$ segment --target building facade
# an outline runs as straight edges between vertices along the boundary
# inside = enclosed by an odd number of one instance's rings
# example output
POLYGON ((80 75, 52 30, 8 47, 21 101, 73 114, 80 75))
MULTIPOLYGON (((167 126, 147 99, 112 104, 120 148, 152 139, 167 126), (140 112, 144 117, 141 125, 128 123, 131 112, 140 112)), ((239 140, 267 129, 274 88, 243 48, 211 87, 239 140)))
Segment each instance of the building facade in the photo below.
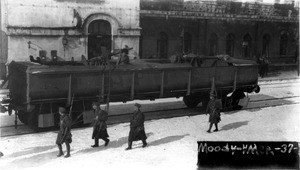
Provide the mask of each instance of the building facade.
POLYGON ((174 54, 191 53, 198 55, 208 55, 227 54, 239 58, 254 59, 259 56, 264 55, 268 57, 272 63, 295 63, 298 57, 299 41, 299 4, 294 2, 284 3, 262 3, 256 0, 243 2, 235 0, 214 0, 210 1, 204 0, 80 0, 1 0, 0 7, 1 43, 0 54, 1 78, 6 74, 5 65, 13 60, 18 61, 29 61, 29 55, 45 57, 49 60, 55 55, 61 60, 81 60, 82 55, 89 58, 109 52, 113 52, 127 45, 134 48, 130 52, 130 57, 151 58, 168 58, 174 54))
POLYGON ((109 52, 122 48, 126 45, 133 48, 132 53, 136 54, 139 50, 140 25, 139 20, 139 1, 133 0, 36 0, 1 0, 1 71, 3 76, 4 68, 4 64, 13 61, 28 61, 31 54, 34 57, 43 56, 50 60, 52 56, 57 55, 60 60, 81 60, 82 54, 88 58, 93 57, 102 53, 109 52))
POLYGON ((193 53, 197 55, 206 55, 210 56, 220 54, 228 54, 236 58, 254 59, 259 56, 264 55, 268 57, 274 63, 295 63, 298 55, 299 13, 298 8, 293 4, 265 4, 256 2, 252 3, 248 3, 228 1, 203 1, 197 0, 185 2, 181 0, 173 1, 168 0, 160 1, 148 1, 146 0, 141 2, 141 6, 140 21, 142 30, 141 35, 141 56, 145 58, 166 58, 172 55, 180 53, 193 53))

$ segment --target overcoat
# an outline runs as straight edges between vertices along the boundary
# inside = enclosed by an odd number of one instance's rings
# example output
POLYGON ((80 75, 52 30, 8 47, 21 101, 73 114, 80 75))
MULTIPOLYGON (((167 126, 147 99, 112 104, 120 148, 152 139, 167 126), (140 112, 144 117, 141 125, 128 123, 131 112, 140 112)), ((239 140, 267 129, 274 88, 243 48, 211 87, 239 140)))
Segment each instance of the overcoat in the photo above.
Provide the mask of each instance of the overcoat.
POLYGON ((72 142, 72 138, 71 129, 72 121, 69 115, 65 114, 61 116, 60 117, 60 129, 57 136, 56 143, 57 144, 63 144, 65 142, 71 143, 72 142))
POLYGON ((92 139, 98 138, 99 139, 103 139, 109 137, 109 136, 107 132, 107 127, 106 122, 108 118, 108 113, 106 111, 99 109, 94 111, 95 118, 93 124, 93 130, 92 139))
POLYGON ((210 100, 207 106, 206 113, 209 113, 209 122, 212 123, 219 123, 221 121, 220 112, 220 107, 216 105, 216 100, 214 99, 212 100, 210 100))
POLYGON ((145 117, 143 113, 139 110, 137 111, 135 111, 132 116, 130 121, 130 125, 129 140, 130 141, 146 140, 147 138, 145 133, 144 126, 145 117))

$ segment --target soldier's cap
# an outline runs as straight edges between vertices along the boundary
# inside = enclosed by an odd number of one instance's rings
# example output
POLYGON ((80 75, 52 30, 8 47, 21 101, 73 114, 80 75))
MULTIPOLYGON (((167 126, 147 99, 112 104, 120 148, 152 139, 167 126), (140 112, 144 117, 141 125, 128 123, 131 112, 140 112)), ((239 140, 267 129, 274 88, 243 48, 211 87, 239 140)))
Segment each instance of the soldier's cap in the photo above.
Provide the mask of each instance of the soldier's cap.
POLYGON ((139 108, 142 106, 138 103, 136 103, 133 105, 139 108))
POLYGON ((98 102, 93 102, 92 105, 99 106, 100 106, 100 103, 98 102))
POLYGON ((66 113, 66 109, 63 107, 59 107, 59 112, 64 113, 66 113))

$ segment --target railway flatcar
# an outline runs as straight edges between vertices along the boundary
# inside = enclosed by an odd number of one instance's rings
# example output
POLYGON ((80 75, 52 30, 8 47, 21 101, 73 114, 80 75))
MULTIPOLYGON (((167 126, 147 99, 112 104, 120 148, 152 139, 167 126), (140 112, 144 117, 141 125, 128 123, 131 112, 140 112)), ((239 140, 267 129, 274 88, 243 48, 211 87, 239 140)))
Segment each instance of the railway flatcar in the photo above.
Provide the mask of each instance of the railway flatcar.
MULTIPOLYGON (((32 62, 11 62, 9 66, 9 100, 6 100, 10 110, 15 110, 20 121, 35 128, 51 127, 56 125, 55 113, 58 113, 58 107, 66 104, 72 105, 72 114, 73 118, 91 109, 91 105, 93 101, 99 101, 103 103, 112 102, 123 102, 135 100, 153 100, 161 98, 182 97, 185 104, 189 107, 196 107, 200 102, 204 106, 209 102, 209 95, 213 82, 218 96, 224 100, 228 94, 236 90, 251 92, 257 87, 258 79, 258 66, 255 62, 247 60, 235 59, 228 56, 218 56, 216 57, 201 57, 193 58, 192 61, 186 59, 182 62, 172 63, 168 60, 132 60, 130 64, 122 65, 115 65, 113 62, 103 65, 94 66, 71 62, 71 64, 66 63, 60 64, 40 64, 32 62)), ((84 123, 90 123, 90 120, 81 117, 84 123)))

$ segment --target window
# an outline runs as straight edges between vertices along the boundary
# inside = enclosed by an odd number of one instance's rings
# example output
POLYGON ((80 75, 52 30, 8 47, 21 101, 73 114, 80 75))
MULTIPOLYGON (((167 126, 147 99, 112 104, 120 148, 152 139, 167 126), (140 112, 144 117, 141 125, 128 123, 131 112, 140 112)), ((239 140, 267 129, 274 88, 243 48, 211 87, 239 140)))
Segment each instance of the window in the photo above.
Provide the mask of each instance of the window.
POLYGON ((212 33, 209 39, 209 56, 213 56, 217 54, 218 48, 218 38, 216 34, 214 33, 212 33))
POLYGON ((265 34, 263 37, 263 42, 262 46, 263 44, 262 51, 262 55, 267 56, 265 57, 269 57, 269 49, 270 39, 270 35, 269 34, 265 34))
POLYGON ((286 35, 285 33, 281 35, 280 40, 280 55, 286 55, 287 51, 287 44, 288 40, 287 33, 286 35))
POLYGON ((250 58, 251 54, 251 47, 252 39, 250 35, 248 34, 246 34, 243 38, 243 44, 242 42, 243 52, 243 57, 246 58, 250 58))
POLYGON ((184 33, 183 42, 183 52, 186 53, 190 53, 192 49, 192 37, 190 33, 186 32, 184 33))
POLYGON ((235 38, 233 34, 228 34, 226 38, 226 54, 227 54, 232 57, 234 56, 234 48, 235 38))
POLYGON ((158 36, 157 45, 157 50, 158 58, 167 58, 168 56, 167 52, 168 50, 168 37, 166 33, 164 32, 160 32, 158 36))

